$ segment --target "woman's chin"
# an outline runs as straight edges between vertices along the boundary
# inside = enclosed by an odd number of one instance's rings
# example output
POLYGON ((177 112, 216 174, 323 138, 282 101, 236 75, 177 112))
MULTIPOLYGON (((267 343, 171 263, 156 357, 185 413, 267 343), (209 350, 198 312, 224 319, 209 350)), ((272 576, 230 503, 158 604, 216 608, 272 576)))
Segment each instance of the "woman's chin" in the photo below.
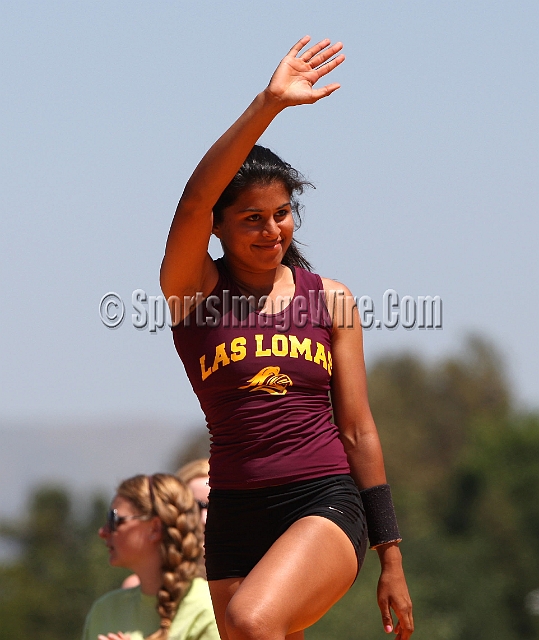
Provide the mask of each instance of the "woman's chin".
POLYGON ((236 259, 228 257, 228 263, 233 269, 236 268, 254 273, 260 273, 278 268, 281 263, 284 256, 281 251, 269 252, 259 252, 254 256, 247 259, 244 258, 236 259))
POLYGON ((262 249, 255 252, 256 261, 260 266, 269 267, 275 268, 281 264, 285 254, 282 249, 282 246, 278 245, 276 248, 270 249, 262 249))

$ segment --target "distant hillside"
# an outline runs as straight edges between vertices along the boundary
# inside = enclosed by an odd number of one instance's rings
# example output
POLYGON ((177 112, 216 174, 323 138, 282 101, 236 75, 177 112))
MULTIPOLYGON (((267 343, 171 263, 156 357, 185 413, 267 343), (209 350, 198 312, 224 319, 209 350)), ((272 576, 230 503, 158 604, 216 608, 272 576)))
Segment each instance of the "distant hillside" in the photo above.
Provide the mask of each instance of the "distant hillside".
POLYGON ((183 447, 187 447, 201 426, 187 425, 181 428, 177 425, 161 422, 148 424, 111 424, 98 426, 66 425, 55 427, 0 427, 0 518, 23 515, 26 502, 32 487, 44 483, 55 483, 65 485, 75 492, 88 493, 99 490, 110 496, 120 480, 138 473, 151 473, 161 471, 174 471, 175 460, 183 447))

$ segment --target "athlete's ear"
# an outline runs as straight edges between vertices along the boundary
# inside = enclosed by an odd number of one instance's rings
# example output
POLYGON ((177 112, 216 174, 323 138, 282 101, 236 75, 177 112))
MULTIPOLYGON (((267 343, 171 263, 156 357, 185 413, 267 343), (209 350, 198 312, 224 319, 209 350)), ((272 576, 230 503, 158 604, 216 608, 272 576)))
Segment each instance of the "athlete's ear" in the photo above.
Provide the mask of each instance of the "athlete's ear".
POLYGON ((220 234, 220 225, 219 223, 215 223, 214 221, 213 212, 212 215, 212 234, 216 236, 219 239, 221 239, 220 234))

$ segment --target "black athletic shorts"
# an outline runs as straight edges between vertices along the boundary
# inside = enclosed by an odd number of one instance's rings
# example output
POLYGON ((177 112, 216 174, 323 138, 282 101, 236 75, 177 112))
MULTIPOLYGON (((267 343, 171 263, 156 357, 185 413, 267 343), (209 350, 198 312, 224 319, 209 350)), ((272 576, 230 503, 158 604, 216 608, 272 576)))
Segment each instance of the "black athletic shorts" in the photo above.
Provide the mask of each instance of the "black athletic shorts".
POLYGON ((205 548, 206 568, 208 581, 236 577, 245 577, 265 554, 271 546, 291 525, 302 517, 314 515, 325 517, 339 526, 349 537, 354 547, 358 562, 358 573, 363 562, 367 546, 367 530, 363 507, 357 486, 349 475, 335 475, 304 481, 258 489, 238 490, 227 490, 211 489, 205 533, 205 548))

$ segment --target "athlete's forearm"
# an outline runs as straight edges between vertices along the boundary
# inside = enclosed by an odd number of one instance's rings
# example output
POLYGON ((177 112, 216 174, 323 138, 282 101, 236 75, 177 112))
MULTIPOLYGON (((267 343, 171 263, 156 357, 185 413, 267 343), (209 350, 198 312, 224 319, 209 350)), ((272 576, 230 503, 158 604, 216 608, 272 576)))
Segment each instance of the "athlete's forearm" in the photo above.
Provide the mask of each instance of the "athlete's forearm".
POLYGON ((340 428, 340 435, 349 463, 352 477, 360 490, 386 483, 386 477, 382 451, 380 443, 374 422, 369 421, 368 427, 340 428))
POLYGON ((161 286, 166 296, 192 294, 203 286, 207 272, 207 251, 213 223, 212 210, 223 191, 239 169, 255 143, 274 118, 284 106, 264 91, 258 95, 247 109, 233 125, 215 142, 202 159, 189 180, 179 203, 170 229, 161 270, 161 286))
POLYGON ((225 188, 237 172, 252 148, 273 120, 286 106, 276 99, 267 89, 258 94, 246 110, 234 123, 212 146, 204 156, 194 171, 184 190, 179 207, 192 204, 201 209, 211 209, 225 188))

